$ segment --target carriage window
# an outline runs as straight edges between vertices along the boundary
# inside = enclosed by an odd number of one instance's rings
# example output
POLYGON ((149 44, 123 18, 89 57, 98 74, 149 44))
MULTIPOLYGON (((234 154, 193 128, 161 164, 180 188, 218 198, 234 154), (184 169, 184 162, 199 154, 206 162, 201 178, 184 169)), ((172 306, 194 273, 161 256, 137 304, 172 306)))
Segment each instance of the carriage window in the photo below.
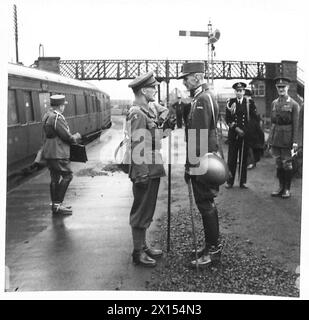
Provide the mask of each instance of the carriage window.
POLYGON ((76 100, 77 114, 81 115, 84 114, 88 113, 86 111, 86 101, 85 96, 81 95, 77 95, 76 98, 76 100))
POLYGON ((17 124, 18 122, 17 104, 16 97, 16 91, 14 90, 10 90, 9 88, 8 93, 8 117, 7 119, 8 125, 17 124))
POLYGON ((43 117, 45 113, 49 110, 50 106, 50 94, 45 92, 46 93, 39 93, 39 101, 40 105, 41 115, 43 117))
POLYGON ((26 122, 33 122, 34 120, 33 104, 32 101, 31 92, 29 91, 25 91, 24 94, 25 111, 26 115, 26 122))
POLYGON ((75 96, 71 94, 67 94, 66 93, 65 98, 68 103, 65 108, 64 113, 65 116, 70 116, 75 115, 75 96))

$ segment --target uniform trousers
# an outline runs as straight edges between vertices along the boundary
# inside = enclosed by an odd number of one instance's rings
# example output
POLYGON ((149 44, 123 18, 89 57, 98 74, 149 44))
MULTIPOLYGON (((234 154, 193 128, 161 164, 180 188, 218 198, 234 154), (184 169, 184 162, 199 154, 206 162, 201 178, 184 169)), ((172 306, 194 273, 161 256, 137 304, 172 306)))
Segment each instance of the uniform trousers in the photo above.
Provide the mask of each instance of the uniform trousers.
POLYGON ((240 176, 240 185, 245 184, 247 180, 247 167, 248 149, 248 145, 245 139, 241 138, 239 138, 234 140, 229 140, 228 157, 228 167, 230 171, 231 175, 231 176, 228 180, 228 184, 233 185, 234 183, 236 173, 237 163, 237 158, 241 167, 240 176))
POLYGON ((150 225, 152 221, 155 210, 160 182, 160 178, 149 179, 148 183, 133 183, 133 194, 134 198, 132 207, 130 213, 130 224, 132 229, 133 243, 135 250, 140 250, 145 243, 146 237, 146 230, 150 225))
POLYGON ((70 164, 70 160, 66 159, 47 159, 47 166, 49 169, 51 178, 50 189, 51 201, 54 203, 62 203, 64 199, 67 189, 70 183, 73 178, 73 175, 70 164))
POLYGON ((192 185, 195 201, 201 215, 203 223, 206 249, 208 249, 212 246, 217 246, 218 244, 219 232, 219 228, 218 213, 214 202, 214 198, 218 190, 212 188, 199 180, 198 176, 191 175, 191 179, 192 185))

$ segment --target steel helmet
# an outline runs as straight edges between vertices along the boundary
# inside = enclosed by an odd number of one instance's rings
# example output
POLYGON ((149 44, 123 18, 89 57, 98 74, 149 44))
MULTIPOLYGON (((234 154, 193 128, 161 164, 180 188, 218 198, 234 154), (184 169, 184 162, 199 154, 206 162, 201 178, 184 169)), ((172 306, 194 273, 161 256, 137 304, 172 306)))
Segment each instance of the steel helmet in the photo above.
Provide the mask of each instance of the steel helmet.
POLYGON ((217 185, 215 186, 221 185, 225 183, 229 177, 229 171, 226 162, 218 155, 214 153, 207 153, 200 158, 200 164, 198 168, 192 168, 192 174, 197 176, 197 180, 204 182, 211 185, 217 185))

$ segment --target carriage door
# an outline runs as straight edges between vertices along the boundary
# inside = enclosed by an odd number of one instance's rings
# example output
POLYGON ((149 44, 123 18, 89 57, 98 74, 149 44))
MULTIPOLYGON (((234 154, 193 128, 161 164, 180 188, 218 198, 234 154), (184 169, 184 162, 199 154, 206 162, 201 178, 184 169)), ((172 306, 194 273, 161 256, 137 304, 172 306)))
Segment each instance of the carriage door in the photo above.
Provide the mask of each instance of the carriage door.
POLYGON ((41 115, 41 119, 48 110, 49 110, 50 106, 50 95, 47 91, 47 93, 44 93, 40 92, 39 95, 39 99, 41 115))

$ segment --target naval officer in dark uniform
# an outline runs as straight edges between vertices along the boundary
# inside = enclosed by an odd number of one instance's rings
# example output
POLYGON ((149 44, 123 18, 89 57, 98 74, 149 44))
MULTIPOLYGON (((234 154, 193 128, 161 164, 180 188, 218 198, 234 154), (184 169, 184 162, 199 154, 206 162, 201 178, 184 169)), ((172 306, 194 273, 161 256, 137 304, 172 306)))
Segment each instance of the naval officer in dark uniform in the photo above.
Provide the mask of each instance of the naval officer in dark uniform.
POLYGON ((52 95, 50 98, 51 109, 43 116, 43 130, 44 136, 43 155, 47 162, 47 166, 50 172, 51 179, 50 186, 50 193, 52 204, 52 212, 55 214, 63 214, 68 215, 72 214, 72 208, 63 205, 64 198, 68 187, 73 177, 73 174, 70 165, 70 145, 77 142, 81 137, 80 133, 71 134, 68 124, 63 114, 67 102, 64 95, 52 95))
POLYGON ((242 82, 237 82, 232 87, 235 91, 236 98, 228 99, 226 109, 226 122, 229 126, 228 137, 229 144, 228 149, 228 165, 231 175, 227 182, 226 188, 232 188, 234 183, 238 158, 239 163, 239 180, 240 188, 247 188, 246 184, 247 180, 247 169, 248 147, 248 142, 246 134, 247 126, 250 118, 257 118, 255 102, 251 99, 249 101, 244 97, 246 84, 242 82))
POLYGON ((135 99, 131 108, 127 116, 127 131, 130 138, 131 162, 129 169, 129 177, 133 184, 133 191, 134 199, 130 213, 130 222, 132 233, 134 249, 132 255, 134 264, 136 264, 147 267, 152 267, 156 266, 156 259, 162 257, 162 250, 149 247, 146 242, 146 232, 152 221, 156 205, 159 186, 161 177, 165 176, 165 171, 163 165, 162 157, 160 153, 162 132, 158 127, 157 117, 150 106, 150 102, 154 102, 158 84, 152 71, 135 78, 129 85, 135 95, 135 99))
POLYGON ((183 79, 183 84, 190 92, 192 99, 191 107, 187 121, 187 132, 186 139, 187 159, 185 167, 185 180, 187 184, 190 178, 192 183, 194 198, 202 218, 205 240, 205 246, 198 253, 198 260, 191 261, 192 265, 206 266, 219 256, 221 249, 219 242, 219 229, 218 212, 214 200, 218 191, 218 186, 210 185, 207 181, 203 180, 203 175, 193 174, 196 163, 193 162, 194 157, 200 157, 209 152, 217 152, 218 146, 215 127, 216 129, 219 108, 213 94, 209 89, 208 85, 204 83, 204 76, 205 70, 204 63, 200 62, 189 62, 182 65, 182 73, 178 79, 183 79), (194 132, 196 138, 194 147, 192 148, 192 141, 190 141, 190 133, 194 132))
POLYGON ((268 142, 271 147, 271 153, 276 158, 277 172, 277 177, 279 181, 279 189, 270 195, 277 197, 288 198, 291 196, 290 189, 293 171, 292 162, 292 150, 296 152, 298 145, 298 135, 299 116, 300 108, 297 102, 288 95, 289 85, 291 81, 289 78, 283 77, 277 77, 275 80, 277 90, 279 97, 272 102, 271 113, 271 118, 272 126, 268 142))

